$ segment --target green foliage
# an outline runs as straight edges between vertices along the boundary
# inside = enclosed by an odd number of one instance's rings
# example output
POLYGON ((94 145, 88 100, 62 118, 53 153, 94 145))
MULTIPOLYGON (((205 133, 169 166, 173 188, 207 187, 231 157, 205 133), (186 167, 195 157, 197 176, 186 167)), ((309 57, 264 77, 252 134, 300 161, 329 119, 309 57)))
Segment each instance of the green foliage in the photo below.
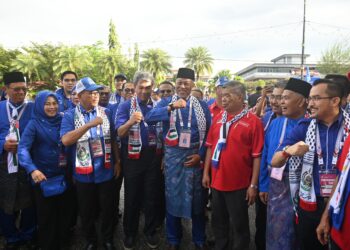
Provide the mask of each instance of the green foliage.
POLYGON ((115 50, 116 53, 120 54, 121 48, 121 46, 116 32, 116 28, 112 20, 110 20, 109 27, 108 45, 109 50, 115 50))
POLYGON ((188 50, 185 54, 185 58, 184 62, 186 66, 187 67, 191 68, 195 71, 196 75, 196 80, 198 81, 199 80, 201 75, 205 73, 212 73, 213 59, 210 54, 207 48, 203 47, 199 46, 201 47, 193 47, 188 50))
POLYGON ((219 71, 213 79, 215 83, 220 77, 226 77, 230 80, 231 80, 233 75, 230 71, 229 69, 227 69, 219 71))
POLYGON ((4 73, 10 71, 12 67, 11 64, 11 62, 15 59, 18 54, 20 54, 20 51, 16 49, 17 50, 7 50, 2 46, 0 44, 0 79, 2 78, 4 73))
POLYGON ((171 72, 171 68, 170 57, 166 52, 160 49, 156 48, 157 49, 150 49, 144 52, 141 56, 142 60, 140 64, 141 69, 149 72, 152 73, 154 78, 157 83, 165 79, 166 74, 171 72))
POLYGON ((350 69, 350 45, 346 42, 339 42, 337 43, 336 43, 325 51, 322 55, 321 59, 317 67, 322 74, 346 74, 350 69))
POLYGON ((56 59, 54 60, 54 64, 53 69, 58 75, 62 72, 67 70, 71 70, 77 73, 80 77, 84 77, 86 72, 90 70, 93 66, 93 57, 89 54, 89 50, 85 47, 79 46, 74 46, 70 47, 66 46, 61 46, 57 51, 56 55, 56 59))

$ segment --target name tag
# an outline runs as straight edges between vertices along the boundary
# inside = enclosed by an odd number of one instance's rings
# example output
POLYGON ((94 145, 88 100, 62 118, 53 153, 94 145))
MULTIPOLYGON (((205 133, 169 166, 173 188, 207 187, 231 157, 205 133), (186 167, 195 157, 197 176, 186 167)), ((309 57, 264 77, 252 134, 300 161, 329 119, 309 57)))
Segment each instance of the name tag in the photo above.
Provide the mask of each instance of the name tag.
POLYGON ((156 146, 157 142, 157 137, 155 131, 153 129, 149 129, 148 132, 148 145, 151 146, 156 146))
POLYGON ((320 188, 321 196, 324 197, 330 197, 333 185, 335 183, 336 177, 337 175, 334 173, 320 173, 320 188))
POLYGON ((283 167, 279 168, 272 168, 270 177, 273 178, 277 180, 281 181, 283 177, 283 173, 285 168, 285 164, 283 167))
POLYGON ((96 158, 103 156, 103 150, 101 140, 100 138, 96 139, 92 139, 90 142, 90 144, 92 151, 93 157, 96 158))
POLYGON ((191 130, 182 130, 180 134, 179 141, 179 147, 188 148, 190 148, 191 140, 191 130))

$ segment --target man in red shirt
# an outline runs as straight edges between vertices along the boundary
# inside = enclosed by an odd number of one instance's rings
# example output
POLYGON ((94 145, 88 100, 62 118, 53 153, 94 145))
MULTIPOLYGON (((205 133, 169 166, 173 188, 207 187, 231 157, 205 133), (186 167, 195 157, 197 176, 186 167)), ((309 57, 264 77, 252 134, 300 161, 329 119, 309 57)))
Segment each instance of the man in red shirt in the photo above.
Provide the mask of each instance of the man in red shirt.
POLYGON ((249 249, 250 234, 249 229, 248 206, 254 204, 257 194, 257 189, 260 161, 263 144, 263 127, 259 118, 253 114, 248 112, 244 105, 245 95, 245 87, 240 83, 236 81, 230 81, 223 86, 222 93, 222 106, 225 111, 213 118, 213 122, 208 134, 207 141, 207 151, 202 183, 205 188, 211 187, 213 192, 212 207, 213 211, 212 218, 212 223, 215 239, 215 249, 233 249, 242 250, 249 249), (211 169, 211 186, 210 183, 210 167, 211 169))
POLYGON ((342 152, 340 160, 338 162, 337 166, 341 173, 338 178, 339 182, 337 181, 334 185, 333 190, 333 194, 331 200, 327 205, 325 210, 323 214, 319 225, 316 230, 319 241, 324 245, 328 243, 329 237, 329 233, 331 237, 331 249, 338 250, 350 250, 350 177, 349 172, 346 176, 346 171, 349 171, 350 164, 349 160, 350 152, 350 137, 348 137, 345 142, 342 152), (337 197, 340 202, 337 205, 336 201, 337 197), (341 183, 344 183, 344 187, 341 189, 341 183), (335 207, 340 208, 337 212, 335 207), (332 228, 330 225, 330 221, 332 221, 332 228), (332 200, 335 202, 334 204, 332 200))

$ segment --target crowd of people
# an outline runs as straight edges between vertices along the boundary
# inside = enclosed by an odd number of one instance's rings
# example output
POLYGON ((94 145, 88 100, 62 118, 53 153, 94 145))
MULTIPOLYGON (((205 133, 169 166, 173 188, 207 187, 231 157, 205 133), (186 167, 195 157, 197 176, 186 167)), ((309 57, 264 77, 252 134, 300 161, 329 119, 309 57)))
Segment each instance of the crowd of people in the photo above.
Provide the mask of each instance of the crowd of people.
POLYGON ((37 93, 34 101, 28 101, 26 95, 28 90, 24 75, 20 72, 10 72, 4 75, 6 95, 0 104, 0 231, 6 242, 5 249, 18 249, 25 244, 28 249, 58 250, 70 248, 70 242, 78 217, 84 240, 84 250, 95 250, 100 245, 107 250, 116 249, 113 239, 115 226, 123 215, 123 235, 116 235, 123 239, 124 250, 134 249, 139 230, 140 212, 144 214, 143 236, 146 247, 153 249, 159 248, 160 228, 165 224, 166 250, 180 249, 183 217, 192 221, 192 239, 195 249, 248 250, 250 245, 250 234, 248 208, 255 203, 256 217, 255 245, 258 250, 287 250, 350 249, 350 178, 348 174, 350 166, 350 118, 348 100, 350 80, 344 75, 329 75, 312 83, 293 78, 262 88, 248 98, 245 85, 222 76, 215 84, 215 99, 205 100, 202 90, 195 87, 195 73, 192 69, 179 68, 175 83, 168 81, 161 82, 157 88, 152 73, 138 71, 130 82, 124 74, 115 75, 115 94, 109 87, 96 84, 89 76, 79 79, 74 71, 63 71, 60 80, 60 89, 55 92, 44 90, 37 93), (214 237, 209 243, 206 234, 206 209, 208 203, 212 212, 211 221, 214 237), (119 211, 120 193, 124 182, 124 210, 119 211))

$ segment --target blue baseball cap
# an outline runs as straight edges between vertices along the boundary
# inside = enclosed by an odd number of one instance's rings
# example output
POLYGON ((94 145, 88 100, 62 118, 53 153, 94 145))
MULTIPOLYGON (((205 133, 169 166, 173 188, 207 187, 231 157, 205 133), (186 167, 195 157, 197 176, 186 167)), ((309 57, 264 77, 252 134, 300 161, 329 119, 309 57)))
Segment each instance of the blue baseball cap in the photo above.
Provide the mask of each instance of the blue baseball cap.
POLYGON ((95 91, 104 88, 101 86, 96 84, 92 79, 88 77, 83 77, 85 78, 80 79, 77 83, 75 87, 77 94, 81 93, 81 92, 86 90, 87 91, 95 91))
POLYGON ((228 82, 229 82, 229 81, 228 77, 224 76, 222 77, 218 77, 220 78, 216 81, 215 86, 216 87, 222 86, 221 87, 228 82))

